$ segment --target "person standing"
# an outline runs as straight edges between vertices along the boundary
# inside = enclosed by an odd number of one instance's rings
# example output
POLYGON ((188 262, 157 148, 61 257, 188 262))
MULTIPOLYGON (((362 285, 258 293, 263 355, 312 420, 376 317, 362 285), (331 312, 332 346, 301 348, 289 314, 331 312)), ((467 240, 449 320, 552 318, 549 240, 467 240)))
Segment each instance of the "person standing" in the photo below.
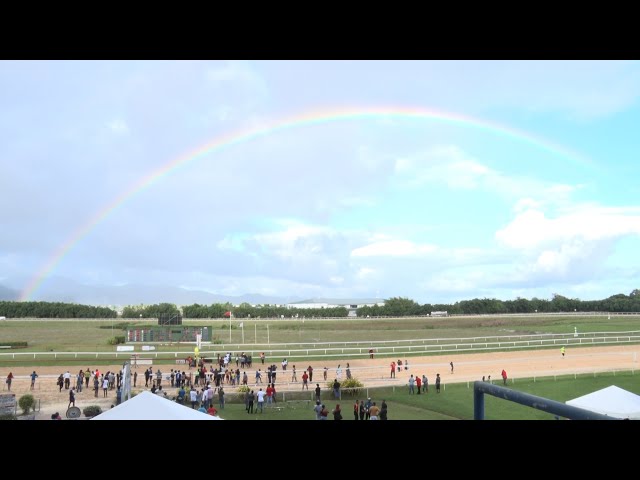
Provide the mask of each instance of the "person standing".
POLYGON ((305 387, 308 391, 308 375, 306 371, 305 370, 302 376, 302 388, 304 391, 305 387))
POLYGON ((373 403, 369 409, 370 416, 369 420, 377 420, 379 419, 379 415, 380 409, 376 404, 376 402, 373 402, 373 403))
POLYGON ((319 385, 320 384, 316 384, 315 393, 315 398, 317 402, 320 402, 321 398, 321 389, 319 385))
POLYGON ((248 401, 247 412, 251 414, 252 413, 254 412, 254 405, 255 395, 253 390, 247 395, 248 401))
POLYGON ((325 366, 323 369, 323 379, 326 381, 327 380, 328 368, 325 366))
POLYGON ((561 348, 561 352, 563 359, 565 356, 565 348, 563 345, 561 348))
POLYGON ((393 360, 390 365, 391 370, 390 374, 390 378, 395 378, 396 366, 396 364, 393 360))
POLYGON ((369 348, 369 353, 370 359, 373 359, 374 357, 374 351, 372 347, 370 350, 369 348))
POLYGON ((416 375, 415 380, 416 380, 417 394, 419 394, 421 393, 422 381, 420 377, 421 376, 416 375))
POLYGON ((89 368, 87 368, 84 374, 85 380, 85 388, 87 388, 88 390, 90 378, 91 376, 91 372, 89 368))
POLYGON ((370 397, 369 397, 366 402, 365 405, 365 419, 368 420, 370 419, 370 409, 372 405, 372 401, 370 397))
POLYGON ((340 381, 339 383, 337 379, 334 379, 333 388, 334 398, 339 400, 341 398, 340 385, 340 381))
POLYGON ((334 410, 332 411, 334 419, 335 420, 342 420, 343 418, 341 412, 340 404, 336 404, 336 406, 334 410))
POLYGON ((75 397, 74 390, 75 389, 71 388, 69 394, 69 401, 68 410, 71 406, 75 407, 75 397))
POLYGON ((337 380, 341 380, 342 374, 342 369, 340 364, 338 364, 336 371, 336 378, 337 380))
POLYGON ((380 420, 386 420, 388 419, 387 415, 388 411, 388 407, 386 402, 387 401, 383 399, 382 402, 379 415, 380 420))
POLYGON ((440 393, 440 383, 441 381, 439 373, 437 373, 435 382, 436 386, 436 393, 440 393))
POLYGON ((219 403, 219 405, 220 409, 224 409, 225 401, 225 393, 222 386, 218 389, 219 403))
POLYGON ((501 373, 503 380, 504 385, 508 384, 507 383, 507 372, 503 369, 501 373))
POLYGON ((99 389, 100 384, 99 379, 97 376, 94 376, 94 395, 97 399, 98 395, 99 389))
POLYGON ((310 364, 307 369, 309 376, 309 382, 312 382, 313 376, 313 369, 310 364))
POLYGON ((408 381, 409 389, 409 394, 414 394, 414 386, 415 380, 412 374, 411 375, 408 381))
POLYGON ((451 372, 452 375, 454 372, 454 366, 453 362, 450 362, 451 372))
POLYGON ((428 393, 428 379, 425 374, 422 377, 422 388, 424 393, 428 393))
POLYGON ((260 356, 261 362, 264 366, 265 360, 265 355, 263 351, 261 354, 260 352, 260 356))
POLYGON ((133 375, 133 386, 136 387, 137 380, 137 376, 138 374, 136 370, 133 375))
POLYGON ((264 402, 265 392, 264 392, 261 387, 257 393, 257 407, 256 412, 257 414, 259 410, 261 414, 262 413, 264 412, 263 408, 264 406, 264 402))
POLYGON ((359 400, 356 400, 356 401, 353 408, 354 418, 357 421, 359 418, 359 400))
POLYGON ((297 382, 297 379, 296 368, 294 364, 292 367, 292 373, 291 382, 297 382))
POLYGON ((84 382, 85 376, 84 378, 84 373, 80 368, 79 372, 76 377, 76 390, 81 393, 84 382))
POLYGON ((9 392, 11 389, 11 387, 12 381, 14 377, 12 373, 13 372, 9 372, 8 376, 7 377, 6 382, 8 390, 9 392))

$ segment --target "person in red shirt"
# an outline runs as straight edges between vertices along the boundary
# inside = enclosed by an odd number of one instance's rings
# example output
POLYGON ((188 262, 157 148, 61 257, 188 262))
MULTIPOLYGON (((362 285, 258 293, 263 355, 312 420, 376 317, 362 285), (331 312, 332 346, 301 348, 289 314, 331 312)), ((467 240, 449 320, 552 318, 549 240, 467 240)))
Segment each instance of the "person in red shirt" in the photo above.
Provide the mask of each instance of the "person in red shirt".
POLYGON ((309 377, 306 371, 305 371, 302 376, 302 388, 304 391, 305 387, 308 391, 308 379, 309 377))
POLYGON ((212 405, 208 408, 207 413, 212 416, 216 416, 217 415, 217 411, 215 407, 212 405))
POLYGON ((267 400, 267 405, 272 403, 273 396, 274 392, 274 389, 271 384, 270 383, 266 390, 267 400))
POLYGON ((391 362, 390 367, 391 367, 391 371, 390 378, 395 378, 396 365, 395 362, 391 362))
POLYGON ((505 370, 503 369, 501 374, 503 379, 504 385, 508 384, 507 383, 507 374, 505 370))
POLYGON ((422 381, 420 376, 416 375, 415 381, 416 381, 417 390, 417 394, 420 394, 421 390, 422 381))

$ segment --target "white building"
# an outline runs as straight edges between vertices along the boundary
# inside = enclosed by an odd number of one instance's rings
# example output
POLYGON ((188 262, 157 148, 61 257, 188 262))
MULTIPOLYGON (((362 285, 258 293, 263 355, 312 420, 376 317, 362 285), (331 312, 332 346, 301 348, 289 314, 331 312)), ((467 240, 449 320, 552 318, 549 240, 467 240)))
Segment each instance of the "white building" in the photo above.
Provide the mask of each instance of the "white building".
POLYGON ((377 305, 380 306, 384 306, 386 300, 382 299, 340 299, 318 298, 314 298, 297 302, 289 303, 285 306, 290 309, 292 308, 303 309, 316 309, 342 307, 349 310, 349 316, 355 316, 358 308, 377 305))

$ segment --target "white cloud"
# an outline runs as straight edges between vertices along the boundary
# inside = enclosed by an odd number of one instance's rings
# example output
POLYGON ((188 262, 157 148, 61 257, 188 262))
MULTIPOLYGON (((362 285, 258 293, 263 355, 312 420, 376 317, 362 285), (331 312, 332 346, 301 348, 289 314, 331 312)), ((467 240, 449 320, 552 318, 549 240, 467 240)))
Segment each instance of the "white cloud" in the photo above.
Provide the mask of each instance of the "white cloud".
POLYGON ((107 126, 113 133, 121 135, 129 133, 129 128, 127 124, 124 120, 120 119, 115 119, 107 123, 107 126))
POLYGON ((356 271, 355 276, 358 280, 365 280, 369 279, 375 275, 376 274, 376 270, 371 268, 365 267, 361 267, 363 268, 360 268, 356 271))
POLYGON ((615 208, 592 205, 584 205, 553 218, 547 218, 542 210, 530 209, 520 212, 510 224, 496 233, 495 237, 501 244, 511 248, 525 250, 534 249, 569 241, 576 239, 581 239, 587 242, 608 239, 613 239, 632 234, 640 235, 640 208, 615 208))
POLYGON ((546 182, 528 177, 507 174, 491 168, 476 159, 455 145, 440 145, 416 154, 396 159, 394 171, 401 184, 409 188, 419 188, 426 184, 444 185, 453 190, 480 190, 503 196, 510 199, 527 197, 521 200, 528 203, 542 201, 547 202, 562 203, 566 202, 570 195, 584 185, 571 185, 546 182))
POLYGON ((400 256, 420 256, 432 253, 436 251, 437 247, 429 244, 419 244, 405 240, 391 240, 372 243, 362 247, 356 248, 351 251, 351 257, 389 256, 393 257, 400 256))

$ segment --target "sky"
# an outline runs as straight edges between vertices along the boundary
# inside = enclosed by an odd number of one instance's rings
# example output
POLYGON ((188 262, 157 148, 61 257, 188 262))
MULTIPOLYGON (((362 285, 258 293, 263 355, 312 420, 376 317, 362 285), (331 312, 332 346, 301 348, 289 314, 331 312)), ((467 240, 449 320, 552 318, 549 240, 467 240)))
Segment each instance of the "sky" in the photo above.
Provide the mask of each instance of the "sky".
POLYGON ((0 61, 0 226, 0 284, 18 291, 22 300, 37 300, 47 284, 70 279, 84 285, 169 285, 227 295, 254 293, 286 297, 372 298, 409 297, 421 303, 442 303, 474 298, 551 298, 554 294, 583 299, 598 299, 640 288, 640 108, 640 64, 635 61, 0 61))

